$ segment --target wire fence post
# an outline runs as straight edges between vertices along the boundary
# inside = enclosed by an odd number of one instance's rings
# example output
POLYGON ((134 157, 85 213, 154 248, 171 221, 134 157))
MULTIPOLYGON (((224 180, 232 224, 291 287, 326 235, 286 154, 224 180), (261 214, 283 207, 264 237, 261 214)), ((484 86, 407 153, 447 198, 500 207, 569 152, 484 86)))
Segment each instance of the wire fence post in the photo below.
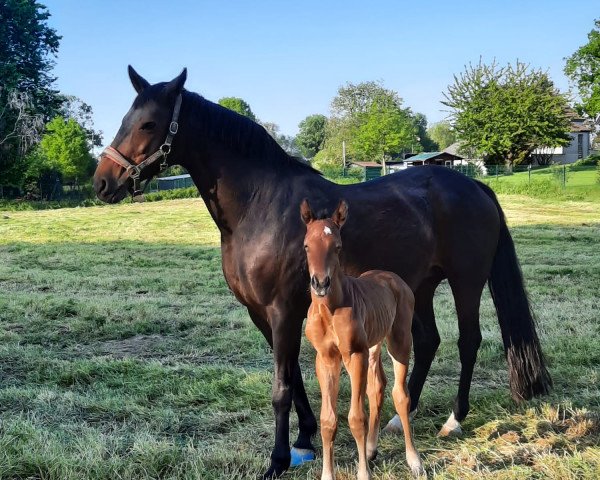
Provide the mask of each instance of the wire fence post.
POLYGON ((528 166, 528 179, 530 185, 531 182, 531 170, 532 168, 530 163, 528 166))
POLYGON ((563 188, 566 188, 566 165, 563 165, 563 188))

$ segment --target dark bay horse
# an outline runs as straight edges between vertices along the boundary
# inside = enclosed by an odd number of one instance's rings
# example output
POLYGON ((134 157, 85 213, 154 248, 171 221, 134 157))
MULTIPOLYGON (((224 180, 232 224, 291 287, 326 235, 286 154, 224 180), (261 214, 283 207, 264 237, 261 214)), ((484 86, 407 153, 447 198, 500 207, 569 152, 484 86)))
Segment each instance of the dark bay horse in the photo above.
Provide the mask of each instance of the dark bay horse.
POLYGON ((491 189, 445 167, 418 167, 357 185, 342 186, 329 182, 311 167, 287 155, 263 128, 250 120, 183 89, 186 71, 171 81, 151 85, 130 67, 129 74, 137 95, 109 149, 101 156, 94 178, 94 189, 101 200, 115 204, 139 187, 139 181, 157 175, 160 163, 179 164, 188 170, 220 232, 223 270, 227 283, 273 349, 274 361, 272 400, 275 416, 275 443, 266 477, 280 476, 290 465, 289 414, 293 401, 299 418, 299 434, 294 447, 312 450, 311 437, 317 432, 317 423, 307 399, 298 362, 302 326, 310 301, 306 260, 302 247, 305 227, 298 214, 298 204, 308 196, 315 211, 333 211, 339 198, 345 198, 352 212, 341 236, 346 247, 340 259, 346 274, 354 276, 373 269, 394 271, 408 283, 415 295, 413 334, 415 362, 409 382, 411 406, 414 412, 440 340, 434 319, 433 294, 440 281, 448 279, 457 309, 461 368, 458 392, 450 420, 452 429, 457 429, 469 410, 469 391, 481 335, 479 323, 480 296, 487 281, 498 315, 509 368, 509 383, 512 395, 517 401, 547 392, 551 386, 512 240, 501 209, 491 189))
POLYGON ((410 399, 406 382, 412 343, 411 325, 414 312, 414 295, 411 289, 398 275, 388 271, 370 270, 355 278, 343 274, 339 258, 342 249, 341 230, 348 217, 348 204, 342 200, 330 218, 317 218, 306 199, 301 205, 301 216, 307 227, 304 243, 310 279, 311 303, 307 316, 306 335, 317 352, 315 366, 322 397, 320 422, 323 452, 323 464, 321 480, 335 480, 333 445, 337 430, 337 403, 342 362, 350 376, 351 398, 348 422, 357 446, 359 460, 357 480, 371 480, 368 462, 376 457, 381 412, 385 392, 386 380, 381 358, 382 342, 386 340, 388 352, 394 367, 393 401, 404 432, 407 463, 416 477, 424 472, 419 455, 413 443, 409 417, 410 399), (365 409, 365 396, 368 396, 370 413, 368 425, 365 409))

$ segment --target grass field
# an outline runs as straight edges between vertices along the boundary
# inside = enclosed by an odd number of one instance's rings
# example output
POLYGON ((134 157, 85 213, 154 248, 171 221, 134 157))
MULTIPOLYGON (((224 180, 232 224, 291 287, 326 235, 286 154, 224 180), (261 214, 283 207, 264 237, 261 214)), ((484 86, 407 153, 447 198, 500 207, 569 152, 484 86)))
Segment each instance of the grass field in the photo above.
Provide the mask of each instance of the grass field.
MULTIPOLYGON (((0 479, 191 479, 254 478, 265 469, 273 440, 273 418, 271 408, 271 353, 244 311, 229 292, 222 277, 217 233, 200 199, 116 206, 0 213, 0 479)), ((443 284, 437 293, 436 310, 442 342, 425 388, 415 426, 416 441, 430 478, 449 479, 599 478, 600 474, 600 248, 600 206, 590 202, 557 202, 518 196, 502 196, 539 323, 539 330, 555 383, 551 396, 516 406, 509 397, 501 337, 487 291, 482 306, 483 341, 474 376, 470 414, 463 425, 466 434, 460 439, 441 440, 435 436, 450 411, 458 379, 457 326, 448 286, 443 284)), ((402 437, 384 437, 373 470, 375 479, 407 478, 402 437)), ((338 479, 354 478, 355 447, 345 420, 348 404, 348 382, 343 383, 340 408, 341 426, 337 441, 338 479)), ((301 357, 312 405, 318 412, 318 387, 313 371, 313 351, 304 341, 301 357)), ((320 461, 287 474, 290 479, 319 478, 320 461)), ((392 416, 392 402, 388 395, 383 419, 392 416)))
POLYGON ((514 174, 495 177, 493 173, 493 166, 488 167, 489 176, 482 179, 499 193, 513 193, 528 194, 533 196, 554 198, 561 197, 565 199, 595 201, 600 200, 600 171, 597 166, 572 166, 568 165, 564 167, 559 165, 551 167, 535 167, 529 172, 526 167, 517 167, 514 174))

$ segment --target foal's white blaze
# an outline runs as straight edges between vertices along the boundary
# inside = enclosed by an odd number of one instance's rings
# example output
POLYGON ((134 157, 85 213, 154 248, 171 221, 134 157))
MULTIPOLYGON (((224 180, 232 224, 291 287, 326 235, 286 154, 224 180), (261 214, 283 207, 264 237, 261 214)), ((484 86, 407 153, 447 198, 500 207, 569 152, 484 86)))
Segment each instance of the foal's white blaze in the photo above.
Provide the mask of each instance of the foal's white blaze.
POLYGON ((324 230, 325 235, 332 235, 332 231, 331 231, 330 227, 326 226, 325 225, 324 230))

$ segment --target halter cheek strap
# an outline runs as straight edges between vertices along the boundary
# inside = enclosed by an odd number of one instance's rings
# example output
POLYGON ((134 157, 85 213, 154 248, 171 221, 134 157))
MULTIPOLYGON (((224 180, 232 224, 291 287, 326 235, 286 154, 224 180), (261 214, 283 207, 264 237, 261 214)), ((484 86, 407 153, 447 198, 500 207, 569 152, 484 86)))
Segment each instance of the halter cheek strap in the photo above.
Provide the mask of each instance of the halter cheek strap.
POLYGON ((144 170, 161 158, 160 171, 164 171, 168 166, 167 162, 167 158, 171 151, 171 146, 174 136, 177 134, 179 126, 178 121, 183 96, 179 94, 176 100, 167 136, 165 140, 158 150, 141 162, 137 164, 132 161, 121 154, 118 150, 111 146, 107 147, 100 155, 100 158, 105 157, 118 164, 126 170, 125 175, 119 183, 119 187, 125 184, 129 179, 133 179, 133 190, 132 197, 135 201, 138 196, 143 194, 140 177, 144 170))

